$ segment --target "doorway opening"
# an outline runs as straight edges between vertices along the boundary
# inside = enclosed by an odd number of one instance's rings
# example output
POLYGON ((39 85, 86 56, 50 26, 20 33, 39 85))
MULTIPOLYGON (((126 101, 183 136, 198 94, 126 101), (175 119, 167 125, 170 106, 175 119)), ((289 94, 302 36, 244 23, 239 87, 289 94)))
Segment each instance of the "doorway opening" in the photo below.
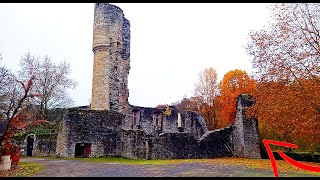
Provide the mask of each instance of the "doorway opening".
POLYGON ((75 147, 75 157, 81 157, 86 158, 90 157, 91 149, 91 143, 77 143, 75 147))
POLYGON ((27 156, 32 156, 33 146, 34 142, 34 138, 33 138, 30 136, 28 136, 27 139, 27 156))

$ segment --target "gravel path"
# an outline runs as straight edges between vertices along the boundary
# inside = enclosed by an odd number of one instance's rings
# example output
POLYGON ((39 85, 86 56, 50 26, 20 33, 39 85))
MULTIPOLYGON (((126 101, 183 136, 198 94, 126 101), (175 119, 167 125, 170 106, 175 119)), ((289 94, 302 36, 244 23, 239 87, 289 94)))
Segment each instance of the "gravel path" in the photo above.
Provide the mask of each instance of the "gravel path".
MULTIPOLYGON (((75 160, 65 160, 57 159, 59 160, 36 158, 22 158, 21 162, 34 162, 43 164, 46 166, 46 170, 41 173, 34 175, 34 177, 161 177, 165 176, 174 177, 185 176, 208 177, 237 177, 260 176, 267 176, 272 177, 274 176, 273 171, 269 171, 235 166, 216 165, 203 163, 187 163, 177 164, 155 165, 128 165, 117 163, 88 162, 86 162, 75 160)), ((290 176, 312 176, 308 174, 292 173, 283 173, 279 172, 279 177, 290 176)))

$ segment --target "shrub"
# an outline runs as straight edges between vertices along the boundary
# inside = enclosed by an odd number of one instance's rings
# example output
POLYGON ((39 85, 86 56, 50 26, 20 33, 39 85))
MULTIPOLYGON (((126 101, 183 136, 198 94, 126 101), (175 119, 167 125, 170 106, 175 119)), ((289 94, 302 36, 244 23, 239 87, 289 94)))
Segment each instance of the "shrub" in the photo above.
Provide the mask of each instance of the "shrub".
MULTIPOLYGON (((320 155, 319 153, 309 152, 284 152, 286 155, 297 161, 313 162, 320 163, 320 155)), ((261 158, 264 159, 269 159, 268 155, 265 151, 261 151, 261 158)), ((282 160, 282 158, 277 152, 273 152, 273 154, 276 160, 282 160)))

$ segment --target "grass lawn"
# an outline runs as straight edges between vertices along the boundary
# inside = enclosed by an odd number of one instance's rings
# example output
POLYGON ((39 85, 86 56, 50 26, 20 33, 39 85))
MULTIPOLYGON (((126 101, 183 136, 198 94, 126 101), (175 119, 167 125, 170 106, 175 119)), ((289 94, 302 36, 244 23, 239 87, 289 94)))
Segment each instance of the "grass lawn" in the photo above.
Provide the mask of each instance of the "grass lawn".
POLYGON ((0 171, 0 177, 28 177, 34 174, 41 172, 46 169, 45 168, 44 165, 38 163, 28 162, 19 162, 18 167, 14 169, 12 169, 5 171, 0 171))

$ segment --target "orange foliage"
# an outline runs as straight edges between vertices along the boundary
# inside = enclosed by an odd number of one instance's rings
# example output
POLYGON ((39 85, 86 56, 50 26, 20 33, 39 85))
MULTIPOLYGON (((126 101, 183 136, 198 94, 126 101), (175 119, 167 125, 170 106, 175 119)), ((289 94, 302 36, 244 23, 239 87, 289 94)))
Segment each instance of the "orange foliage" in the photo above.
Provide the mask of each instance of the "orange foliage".
MULTIPOLYGON (((310 101, 297 91, 297 84, 294 83, 289 85, 283 84, 279 82, 269 82, 267 83, 260 83, 258 87, 258 93, 256 97, 256 107, 259 123, 260 133, 267 138, 299 144, 299 143, 308 144, 308 148, 315 148, 320 142, 319 130, 320 124, 320 115, 314 107, 312 106, 310 101)), ((319 99, 320 97, 319 91, 320 87, 313 86, 313 93, 315 94, 315 98, 319 99)))
POLYGON ((263 137, 266 138, 285 141, 297 144, 300 147, 305 144, 306 149, 311 149, 320 148, 320 70, 319 62, 320 56, 320 45, 319 41, 320 37, 319 33, 320 29, 318 25, 320 20, 319 5, 315 3, 314 4, 300 3, 283 3, 279 4, 272 4, 273 22, 270 26, 262 30, 254 31, 250 33, 251 40, 247 43, 247 53, 253 57, 251 61, 255 72, 255 78, 259 81, 258 92, 256 96, 256 110, 258 115, 260 130, 263 137))
POLYGON ((219 113, 221 116, 221 126, 225 126, 230 124, 234 121, 236 113, 236 98, 241 94, 250 94, 254 95, 256 91, 256 83, 254 79, 250 78, 246 72, 238 69, 237 69, 229 71, 225 74, 222 80, 219 84, 220 90, 219 103, 221 107, 221 109, 219 109, 219 113))

